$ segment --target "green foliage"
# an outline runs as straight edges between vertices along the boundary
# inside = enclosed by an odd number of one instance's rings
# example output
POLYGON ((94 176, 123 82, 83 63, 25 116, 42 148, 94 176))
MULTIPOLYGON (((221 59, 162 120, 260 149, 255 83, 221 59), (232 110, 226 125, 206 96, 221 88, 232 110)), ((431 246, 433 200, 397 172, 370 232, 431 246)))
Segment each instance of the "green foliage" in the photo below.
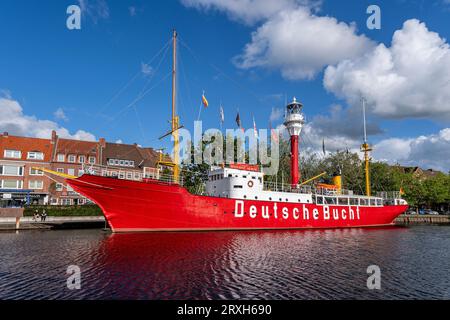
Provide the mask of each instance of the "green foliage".
POLYGON ((33 216, 36 209, 40 215, 43 212, 44 208, 48 216, 103 216, 101 209, 96 205, 67 206, 55 206, 51 205, 45 206, 32 205, 25 207, 24 216, 33 216))

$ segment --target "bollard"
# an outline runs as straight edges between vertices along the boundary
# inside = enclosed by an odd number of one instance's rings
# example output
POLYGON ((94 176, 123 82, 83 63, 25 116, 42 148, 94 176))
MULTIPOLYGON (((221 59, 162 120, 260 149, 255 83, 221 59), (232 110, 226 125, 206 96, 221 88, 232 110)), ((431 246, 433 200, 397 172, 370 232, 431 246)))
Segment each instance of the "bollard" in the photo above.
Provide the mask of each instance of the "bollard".
POLYGON ((16 230, 20 229, 20 217, 16 217, 16 230))

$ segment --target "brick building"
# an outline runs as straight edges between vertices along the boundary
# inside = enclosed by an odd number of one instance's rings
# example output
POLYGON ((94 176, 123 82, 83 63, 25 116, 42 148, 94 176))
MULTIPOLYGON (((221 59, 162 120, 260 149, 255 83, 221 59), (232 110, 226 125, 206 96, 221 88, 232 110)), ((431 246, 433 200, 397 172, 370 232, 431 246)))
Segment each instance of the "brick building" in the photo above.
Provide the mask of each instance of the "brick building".
POLYGON ((49 197, 50 179, 44 175, 42 171, 36 170, 32 167, 41 167, 50 168, 52 152, 52 145, 51 140, 23 137, 11 136, 6 132, 0 135, 0 206, 7 206, 22 205, 26 203, 46 204, 49 203, 49 197))
POLYGON ((64 179, 32 169, 35 167, 42 167, 70 175, 77 176, 87 173, 116 177, 120 179, 139 180, 145 177, 159 177, 158 160, 169 162, 170 158, 151 148, 144 148, 134 144, 130 145, 107 142, 102 138, 97 141, 83 141, 59 138, 54 130, 49 139, 10 136, 6 132, 0 135, 0 206, 22 205, 26 203, 31 203, 61 205, 81 205, 91 202, 72 190, 64 181, 64 179))
MULTIPOLYGON (((53 146, 50 169, 54 171, 67 174, 74 176, 81 176, 87 167, 101 165, 100 160, 100 150, 99 142, 84 141, 59 138, 55 131, 53 131, 51 140, 53 146)), ((53 181, 50 188, 51 198, 51 204, 68 205, 80 205, 85 204, 88 200, 77 193, 69 186, 65 184, 63 178, 53 176, 53 181)))

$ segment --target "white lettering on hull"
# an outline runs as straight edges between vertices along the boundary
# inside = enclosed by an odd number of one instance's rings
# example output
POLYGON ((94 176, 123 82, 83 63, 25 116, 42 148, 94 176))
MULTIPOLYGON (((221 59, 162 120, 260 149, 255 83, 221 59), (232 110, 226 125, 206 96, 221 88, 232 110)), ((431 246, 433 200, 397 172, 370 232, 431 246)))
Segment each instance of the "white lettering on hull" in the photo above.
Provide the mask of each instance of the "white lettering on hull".
MULTIPOLYGON (((335 206, 331 207, 326 205, 314 207, 311 211, 305 204, 291 207, 284 206, 280 208, 275 202, 272 207, 268 205, 260 205, 262 206, 250 205, 248 208, 248 214, 251 219, 254 219, 260 216, 264 219, 271 219, 271 215, 275 219, 279 220, 279 212, 281 212, 280 218, 284 220, 288 220, 292 219, 297 220, 301 219, 306 220, 329 220, 331 219, 336 221, 341 220, 345 221, 352 220, 360 220, 360 210, 358 206, 336 207, 335 206)), ((235 200, 235 205, 234 216, 237 218, 243 218, 246 213, 246 206, 244 200, 235 200)))

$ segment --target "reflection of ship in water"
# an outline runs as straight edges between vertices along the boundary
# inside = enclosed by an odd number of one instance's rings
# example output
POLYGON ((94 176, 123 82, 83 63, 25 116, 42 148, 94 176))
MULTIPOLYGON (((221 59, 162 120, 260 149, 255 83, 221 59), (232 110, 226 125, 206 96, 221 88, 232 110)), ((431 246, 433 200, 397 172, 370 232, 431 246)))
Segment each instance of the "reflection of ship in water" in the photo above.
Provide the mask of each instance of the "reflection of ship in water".
POLYGON ((114 298, 125 299, 131 298, 148 299, 197 299, 282 298, 305 297, 306 292, 314 287, 332 288, 334 284, 322 283, 325 274, 333 272, 332 279, 337 275, 338 286, 348 286, 347 281, 353 281, 352 273, 363 264, 370 263, 364 256, 359 240, 386 234, 390 237, 397 235, 399 228, 381 228, 381 233, 370 230, 360 229, 306 230, 301 231, 229 232, 169 233, 140 234, 140 233, 113 234, 105 238, 101 245, 95 264, 103 266, 99 276, 94 281, 95 286, 107 287, 109 292, 114 292, 114 298), (335 252, 348 252, 348 256, 336 257, 335 252), (354 258, 355 251, 361 253, 360 257, 354 258))

